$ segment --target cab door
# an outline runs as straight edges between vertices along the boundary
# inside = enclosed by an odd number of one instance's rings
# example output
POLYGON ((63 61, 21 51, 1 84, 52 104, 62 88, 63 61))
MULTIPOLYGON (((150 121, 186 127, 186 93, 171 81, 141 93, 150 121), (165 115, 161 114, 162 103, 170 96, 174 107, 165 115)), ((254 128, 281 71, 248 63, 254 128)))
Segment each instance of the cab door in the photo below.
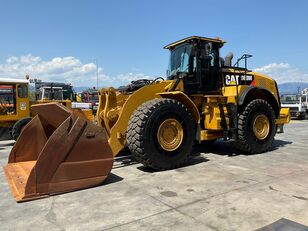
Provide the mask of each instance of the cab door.
POLYGON ((31 116, 30 115, 30 111, 29 98, 29 93, 28 84, 26 83, 21 83, 16 85, 17 90, 16 91, 16 107, 18 119, 19 119, 31 116))
POLYGON ((195 52, 190 56, 189 60, 189 64, 190 70, 187 76, 184 80, 184 89, 187 94, 201 93, 202 94, 220 94, 221 85, 221 81, 219 61, 219 45, 215 43, 207 42, 203 42, 200 44, 196 45, 195 52))
POLYGON ((200 90, 202 93, 211 94, 216 94, 220 92, 220 87, 221 81, 219 61, 219 48, 218 44, 214 43, 209 42, 202 44, 201 48, 198 66, 198 71, 200 82, 200 90))

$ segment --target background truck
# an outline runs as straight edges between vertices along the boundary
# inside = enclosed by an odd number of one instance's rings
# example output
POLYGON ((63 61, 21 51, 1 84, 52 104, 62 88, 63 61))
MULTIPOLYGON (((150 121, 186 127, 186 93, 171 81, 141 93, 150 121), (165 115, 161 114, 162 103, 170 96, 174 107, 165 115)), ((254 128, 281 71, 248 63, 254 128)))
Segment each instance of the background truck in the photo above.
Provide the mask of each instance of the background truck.
POLYGON ((304 119, 307 117, 308 111, 308 106, 307 108, 308 102, 308 93, 305 91, 304 91, 300 94, 285 94, 281 96, 281 107, 289 108, 290 110, 290 112, 291 118, 296 119, 304 119))
POLYGON ((93 87, 83 91, 77 94, 77 99, 80 99, 76 101, 79 101, 85 103, 89 103, 91 105, 91 109, 92 109, 94 114, 96 114, 99 102, 99 93, 98 89, 97 89, 93 87))

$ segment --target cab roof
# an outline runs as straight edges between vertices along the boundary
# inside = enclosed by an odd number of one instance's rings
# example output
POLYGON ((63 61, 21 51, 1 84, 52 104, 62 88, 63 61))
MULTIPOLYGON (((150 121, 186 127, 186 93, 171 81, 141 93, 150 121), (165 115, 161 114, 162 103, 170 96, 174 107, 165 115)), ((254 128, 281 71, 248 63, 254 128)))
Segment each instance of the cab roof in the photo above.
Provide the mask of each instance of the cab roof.
POLYGON ((1 78, 0 76, 0 84, 7 83, 29 83, 29 81, 25 79, 21 79, 9 78, 1 78))
POLYGON ((174 47, 184 43, 188 41, 195 40, 199 40, 213 42, 218 43, 222 46, 225 42, 225 41, 220 39, 219 37, 215 38, 209 38, 197 36, 192 36, 185 38, 181 40, 175 42, 165 46, 164 48, 166 49, 170 49, 174 48, 174 47))

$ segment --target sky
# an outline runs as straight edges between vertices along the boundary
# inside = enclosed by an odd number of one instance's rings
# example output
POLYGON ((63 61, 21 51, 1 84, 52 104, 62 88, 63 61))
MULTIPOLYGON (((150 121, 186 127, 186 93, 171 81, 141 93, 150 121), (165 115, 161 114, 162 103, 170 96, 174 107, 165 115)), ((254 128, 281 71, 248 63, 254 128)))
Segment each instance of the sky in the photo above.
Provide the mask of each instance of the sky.
POLYGON ((224 1, 205 0, 195 1, 172 0, 168 1, 158 0, 121 0, 82 0, 78 1, 68 0, 26 0, 0 0, 0 77, 25 78, 26 73, 32 78, 53 81, 69 82, 76 86, 96 86, 96 63, 99 68, 99 86, 117 86, 126 84, 133 80, 143 78, 153 78, 157 76, 165 76, 168 63, 169 52, 162 47, 167 44, 192 35, 208 37, 219 37, 227 42, 221 51, 221 57, 232 51, 236 59, 245 53, 254 55, 248 62, 249 68, 268 75, 276 79, 278 83, 296 81, 308 83, 308 1, 304 0, 285 1, 271 0, 246 1, 242 0, 224 1))

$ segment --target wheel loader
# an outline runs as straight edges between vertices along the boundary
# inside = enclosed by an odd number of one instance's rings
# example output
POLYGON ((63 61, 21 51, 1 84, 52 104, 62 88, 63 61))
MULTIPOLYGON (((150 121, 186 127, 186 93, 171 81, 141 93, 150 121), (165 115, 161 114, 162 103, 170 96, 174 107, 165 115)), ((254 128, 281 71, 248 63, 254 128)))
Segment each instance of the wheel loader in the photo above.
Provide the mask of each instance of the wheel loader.
POLYGON ((126 87, 101 89, 99 95, 99 105, 97 113, 98 126, 92 124, 58 104, 33 105, 33 109, 37 114, 25 128, 11 151, 8 163, 4 168, 12 192, 17 202, 30 200, 55 194, 100 185, 107 177, 112 168, 114 157, 126 146, 136 160, 146 166, 156 170, 165 170, 180 167, 189 159, 194 144, 219 139, 227 140, 233 143, 237 149, 248 154, 265 152, 271 149, 275 134, 283 131, 283 125, 289 122, 290 117, 289 110, 280 106, 277 84, 273 79, 251 71, 247 68, 247 59, 251 56, 245 55, 232 65, 232 53, 228 54, 224 59, 220 57, 220 49, 225 43, 222 39, 192 36, 173 43, 164 47, 170 51, 170 61, 166 79, 142 80, 136 81, 126 87), (245 61, 245 67, 239 67, 240 60, 245 61))
POLYGON ((35 100, 30 100, 29 83, 29 76, 27 75, 25 80, 19 79, 0 78, 0 140, 8 140, 12 139, 17 140, 22 130, 35 114, 30 108, 30 105, 38 104, 42 104, 50 102, 57 102, 66 106, 67 108, 78 111, 79 114, 84 116, 91 121, 94 121, 94 116, 91 109, 76 108, 72 105, 73 95, 72 86, 64 83, 59 83, 37 82, 40 84, 35 84, 35 100))

